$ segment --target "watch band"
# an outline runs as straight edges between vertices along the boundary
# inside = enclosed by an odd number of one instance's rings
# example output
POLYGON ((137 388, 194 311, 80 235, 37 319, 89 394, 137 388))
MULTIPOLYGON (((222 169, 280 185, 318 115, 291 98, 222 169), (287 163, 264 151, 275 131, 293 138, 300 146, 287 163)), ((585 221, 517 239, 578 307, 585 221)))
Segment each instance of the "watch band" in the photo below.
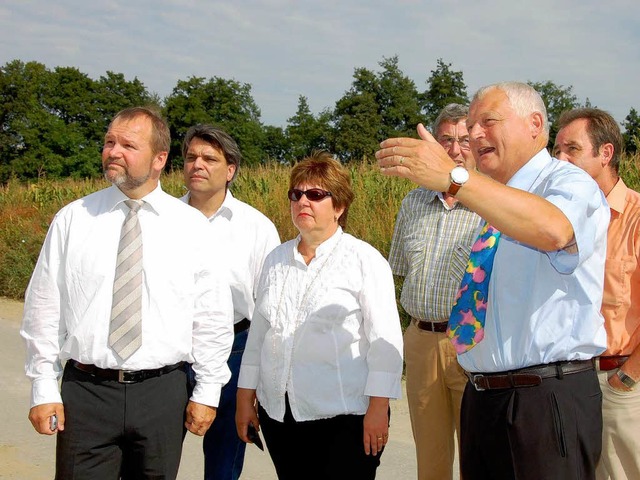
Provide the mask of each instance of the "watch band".
POLYGON ((616 373, 616 374, 623 384, 629 388, 632 389, 635 387, 638 382, 631 377, 626 374, 621 370, 619 369, 616 373))
POLYGON ((461 187, 463 185, 451 181, 450 185, 447 191, 448 194, 452 196, 455 196, 461 187))

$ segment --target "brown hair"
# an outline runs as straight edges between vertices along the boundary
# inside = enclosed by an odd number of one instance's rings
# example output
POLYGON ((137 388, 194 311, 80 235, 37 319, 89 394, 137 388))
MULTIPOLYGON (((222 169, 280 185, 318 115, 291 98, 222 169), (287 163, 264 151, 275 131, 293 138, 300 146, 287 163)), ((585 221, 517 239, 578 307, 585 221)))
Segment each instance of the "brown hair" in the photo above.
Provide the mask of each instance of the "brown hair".
POLYGON ((354 193, 351 186, 351 178, 348 170, 327 151, 322 150, 320 151, 314 151, 310 156, 306 157, 294 165, 290 175, 289 189, 292 189, 304 183, 311 184, 317 184, 327 191, 331 192, 331 200, 334 208, 345 208, 338 221, 339 225, 344 229, 346 225, 349 208, 354 199, 354 193))
POLYGON ((154 154, 162 152, 169 152, 170 146, 170 131, 167 123, 158 110, 153 107, 131 107, 122 110, 115 115, 109 125, 109 130, 115 121, 129 121, 141 116, 147 117, 151 122, 152 126, 151 139, 151 147, 154 154))
POLYGON ((609 165, 617 174, 619 168, 620 156, 622 152, 623 141, 619 126, 611 115, 605 111, 595 108, 588 108, 579 108, 563 112, 558 120, 558 130, 562 129, 574 121, 579 119, 583 119, 587 120, 587 125, 586 132, 591 142, 594 156, 598 155, 601 147, 607 143, 612 143, 614 151, 609 165))

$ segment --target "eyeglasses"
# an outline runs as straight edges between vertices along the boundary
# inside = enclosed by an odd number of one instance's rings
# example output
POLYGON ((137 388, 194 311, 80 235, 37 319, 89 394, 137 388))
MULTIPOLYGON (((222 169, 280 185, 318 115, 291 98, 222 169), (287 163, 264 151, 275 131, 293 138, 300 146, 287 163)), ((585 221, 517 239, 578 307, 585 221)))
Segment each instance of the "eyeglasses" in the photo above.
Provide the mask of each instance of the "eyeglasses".
POLYGON ((304 194, 309 201, 317 202, 323 200, 324 198, 332 196, 331 192, 316 188, 312 188, 304 191, 297 189, 292 189, 288 191, 288 197, 291 201, 298 202, 304 194))
POLYGON ((461 138, 452 137, 450 136, 443 136, 438 139, 438 141, 446 150, 452 147, 454 143, 458 143, 461 149, 466 150, 470 150, 470 143, 469 136, 465 136, 461 138))

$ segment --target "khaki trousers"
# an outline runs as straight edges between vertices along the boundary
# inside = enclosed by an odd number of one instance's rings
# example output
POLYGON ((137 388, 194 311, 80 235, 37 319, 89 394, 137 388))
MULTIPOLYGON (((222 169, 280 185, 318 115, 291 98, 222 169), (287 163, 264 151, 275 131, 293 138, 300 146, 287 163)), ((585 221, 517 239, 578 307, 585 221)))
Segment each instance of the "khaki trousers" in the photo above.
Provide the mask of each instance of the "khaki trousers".
POLYGON ((602 452, 596 472, 596 480, 635 480, 640 479, 640 387, 636 387, 632 392, 624 392, 615 390, 608 383, 608 378, 618 370, 598 371, 598 377, 603 395, 602 411, 603 415, 603 429, 602 452))
POLYGON ((452 479, 455 450, 455 431, 459 443, 461 400, 467 380, 463 370, 458 364, 455 350, 445 333, 437 333, 420 330, 412 322, 404 333, 404 350, 406 369, 406 386, 408 403, 417 456, 418 480, 443 480, 452 479))

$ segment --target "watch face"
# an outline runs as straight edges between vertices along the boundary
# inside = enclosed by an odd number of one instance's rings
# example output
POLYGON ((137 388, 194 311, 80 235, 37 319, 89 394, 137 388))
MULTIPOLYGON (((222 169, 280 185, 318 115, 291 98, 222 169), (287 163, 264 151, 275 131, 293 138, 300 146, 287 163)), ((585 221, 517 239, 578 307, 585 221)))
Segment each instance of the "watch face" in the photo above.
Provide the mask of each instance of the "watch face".
POLYGON ((451 180, 456 183, 460 184, 464 184, 469 178, 469 174, 467 170, 463 167, 458 166, 451 170, 451 180))

